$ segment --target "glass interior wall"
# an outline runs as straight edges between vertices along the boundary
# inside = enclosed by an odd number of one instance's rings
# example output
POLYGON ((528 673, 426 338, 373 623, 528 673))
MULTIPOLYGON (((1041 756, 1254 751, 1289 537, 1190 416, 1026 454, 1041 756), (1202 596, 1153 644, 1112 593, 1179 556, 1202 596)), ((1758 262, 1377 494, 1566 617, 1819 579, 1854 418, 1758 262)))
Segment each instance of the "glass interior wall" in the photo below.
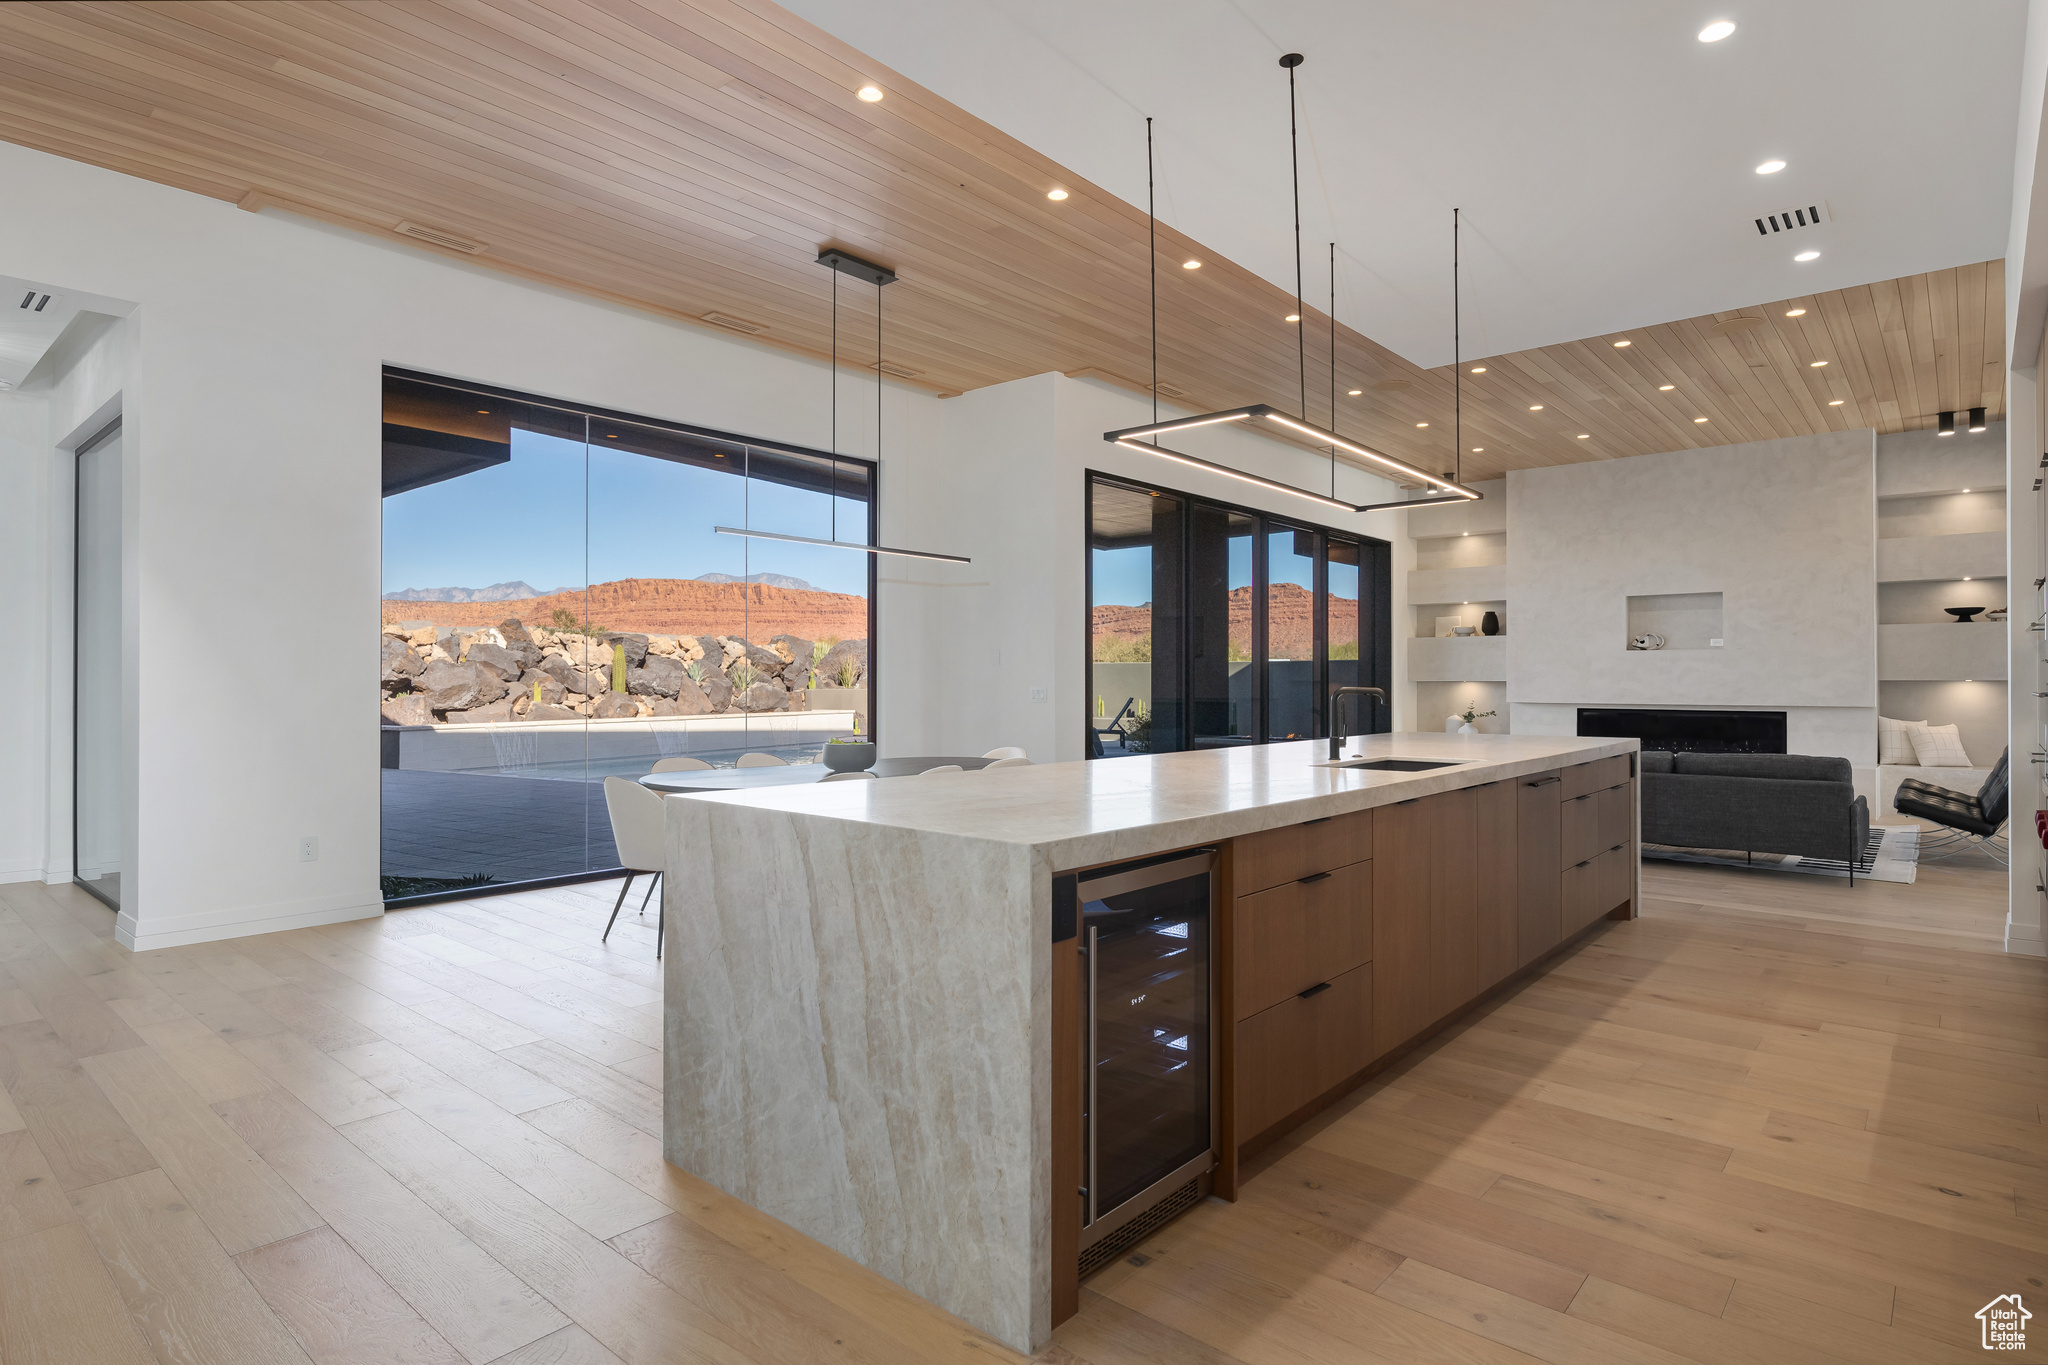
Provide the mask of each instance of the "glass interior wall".
MULTIPOLYGON (((1390 686, 1390 547, 1382 541, 1336 533, 1117 479, 1090 476, 1088 575, 1091 615, 1089 755, 1095 757, 1325 737, 1329 732, 1329 688, 1350 684, 1390 686)), ((1370 733, 1391 729, 1389 709, 1376 702, 1347 714, 1347 732, 1370 733)))
POLYGON ((661 765, 730 767, 751 750, 792 762, 814 761, 827 740, 866 728, 871 556, 857 549, 806 546, 718 533, 720 526, 867 543, 872 472, 865 464, 406 375, 386 375, 382 658, 383 876, 387 901, 599 874, 618 867, 602 787, 606 776, 641 777, 661 765))
POLYGON ((126 824, 123 813, 121 688, 123 669, 122 631, 121 440, 118 425, 81 449, 76 462, 76 528, 74 654, 74 876, 77 883, 117 910, 121 907, 126 824))

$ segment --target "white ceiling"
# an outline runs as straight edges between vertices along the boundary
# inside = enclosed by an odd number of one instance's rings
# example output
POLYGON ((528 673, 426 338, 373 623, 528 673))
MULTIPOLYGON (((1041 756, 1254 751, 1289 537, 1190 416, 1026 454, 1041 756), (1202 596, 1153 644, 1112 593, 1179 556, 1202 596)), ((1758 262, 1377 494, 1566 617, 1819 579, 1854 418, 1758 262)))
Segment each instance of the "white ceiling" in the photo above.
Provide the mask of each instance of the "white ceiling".
MULTIPOLYGON (((1144 116, 1157 119, 1160 219, 1290 291, 1295 285, 1284 51, 1300 51, 1305 295, 1320 310, 1329 291, 1328 242, 1338 242, 1338 318, 1423 366, 1451 361, 1450 218, 1463 209, 1464 355, 1492 355, 1995 258, 2005 251, 2026 8, 2024 0, 1687 0, 1471 0, 1458 4, 1369 0, 781 0, 788 8, 1138 207, 1145 205, 1144 116), (1797 244, 1759 238, 1750 221, 1760 213, 1825 200, 1835 219, 1797 244), (1694 34, 1718 17, 1739 24, 1726 41, 1702 45, 1694 34), (1790 163, 1774 177, 1753 172, 1770 157, 1790 163), (1824 254, 1808 265, 1790 259, 1809 243, 1824 254)), ((1192 274, 1162 287, 1199 288, 1192 274)))

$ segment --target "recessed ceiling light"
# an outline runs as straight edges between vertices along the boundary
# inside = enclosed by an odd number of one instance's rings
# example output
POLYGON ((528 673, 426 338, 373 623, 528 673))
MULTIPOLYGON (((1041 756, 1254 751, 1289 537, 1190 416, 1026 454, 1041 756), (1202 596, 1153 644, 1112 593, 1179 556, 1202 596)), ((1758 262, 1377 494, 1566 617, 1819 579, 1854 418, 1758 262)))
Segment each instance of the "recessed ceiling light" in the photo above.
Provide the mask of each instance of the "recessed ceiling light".
POLYGON ((1575 439, 1589 439, 1590 433, 1581 433, 1575 439))
POLYGON ((1055 189, 1048 191, 1047 198, 1053 201, 1063 201, 1069 197, 1067 190, 1055 188, 1055 189))
POLYGON ((1362 394, 1362 390, 1356 389, 1348 390, 1348 396, 1359 396, 1362 394))
POLYGON ((1659 385, 1659 391, 1671 391, 1676 386, 1669 384, 1659 385))
POLYGON ((1838 400, 1830 400, 1828 406, 1842 406, 1845 400, 1836 399, 1838 400))
POLYGON ((1469 373, 1478 374, 1482 374, 1486 372, 1487 367, 1483 366, 1478 366, 1471 369, 1469 373))
POLYGON ((1431 424, 1425 422, 1415 424, 1418 429, 1422 428, 1426 428, 1431 424))
POLYGON ((479 409, 481 410, 476 410, 479 415, 488 415, 491 410, 487 410, 479 409))
POLYGON ((866 102, 880 102, 883 98, 883 93, 881 89, 873 85, 867 85, 860 88, 857 92, 858 98, 866 102))
MULTIPOLYGON (((1967 582, 1972 581, 1971 576, 1964 576, 1962 581, 1967 582)), ((1965 681, 1970 681, 1969 679, 1965 681)), ((1969 490, 1965 490, 1966 492, 1969 490)))
POLYGON ((1733 22, 1722 20, 1711 23, 1698 32, 1697 39, 1703 43, 1711 43, 1720 41, 1731 35, 1735 30, 1736 26, 1733 22))
POLYGON ((1202 261, 1191 259, 1184 262, 1182 268, 1190 270, 1201 268, 1202 261))
POLYGON ((1790 317, 1796 317, 1803 316, 1807 310, 1803 308, 1794 308, 1787 311, 1785 316, 1790 317))
MULTIPOLYGON (((1966 488, 1960 491, 1967 494, 1972 492, 1972 489, 1966 488)), ((1969 581, 1967 576, 1964 581, 1969 581)))
POLYGON ((1461 532, 1461 536, 1469 536, 1470 532, 1469 531, 1461 532))
POLYGON ((1290 314, 1286 316, 1285 321, 1291 323, 1295 323, 1300 321, 1300 315, 1296 314, 1290 314))
POLYGON ((1697 417, 1693 419, 1696 424, 1700 423, 1704 423, 1708 421, 1707 417, 1701 416, 1703 417, 1697 417))
POLYGON ((1630 340, 1626 339, 1622 339, 1612 343, 1615 348, 1626 348, 1632 344, 1630 340))
POLYGON ((1816 368, 1825 367, 1829 362, 1823 359, 1810 362, 1809 368, 1816 368))
POLYGON ((1472 448, 1472 453, 1483 453, 1485 448, 1481 447, 1472 448))
POLYGON ((1787 163, 1779 159, 1772 159, 1764 162, 1756 167, 1756 174, 1763 175, 1774 174, 1784 169, 1787 163))
POLYGON ((1543 410, 1543 405, 1532 405, 1528 410, 1534 412, 1543 410))
POLYGON ((1795 262, 1806 262, 1814 260, 1820 256, 1820 252, 1816 250, 1809 250, 1796 254, 1793 258, 1795 262))

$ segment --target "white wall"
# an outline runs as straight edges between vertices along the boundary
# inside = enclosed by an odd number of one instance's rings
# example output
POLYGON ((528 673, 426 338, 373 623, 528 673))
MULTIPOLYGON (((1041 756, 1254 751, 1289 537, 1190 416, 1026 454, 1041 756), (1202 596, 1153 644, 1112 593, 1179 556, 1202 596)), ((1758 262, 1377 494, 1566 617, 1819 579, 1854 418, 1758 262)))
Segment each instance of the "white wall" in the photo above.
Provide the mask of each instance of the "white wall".
POLYGON ((1864 767, 1875 761, 1874 437, 1866 430, 1514 472, 1508 476, 1509 597, 1516 623, 1507 636, 1515 731, 1552 732, 1579 704, 1785 709, 1794 751, 1845 756, 1864 767), (1628 595, 1722 592, 1725 646, 1711 649, 1634 652, 1625 649, 1628 595))
MULTIPOLYGON (((10 145, 0 145, 9 208, 0 218, 0 270, 137 303, 116 350, 80 362, 65 384, 7 396, 0 428, 8 582, 43 607, 32 639, 17 642, 42 683, 34 731, 10 720, 0 731, 0 867, 58 879, 68 876, 68 779, 47 756, 68 760, 68 581, 58 581, 70 512, 52 443, 112 385, 123 413, 130 490, 134 827, 133 898, 117 929, 124 943, 152 946, 378 914, 378 740, 373 718, 380 558, 380 367, 389 363, 812 447, 829 444, 826 365, 721 333, 514 281, 445 256, 270 213, 252 216, 230 205, 10 145), (222 708, 223 670, 263 671, 274 682, 248 689, 231 714, 222 708), (297 840, 318 835, 320 861, 298 862, 297 840), (301 622, 306 632, 252 627, 301 622)), ((939 399, 891 386, 876 525, 884 542, 919 544, 951 529, 925 526, 891 480, 938 432, 939 399)), ((873 455, 873 384, 851 369, 841 377, 841 441, 848 454, 873 455)), ((916 609, 887 584, 881 593, 878 692, 917 665, 891 642, 892 619, 916 609)))

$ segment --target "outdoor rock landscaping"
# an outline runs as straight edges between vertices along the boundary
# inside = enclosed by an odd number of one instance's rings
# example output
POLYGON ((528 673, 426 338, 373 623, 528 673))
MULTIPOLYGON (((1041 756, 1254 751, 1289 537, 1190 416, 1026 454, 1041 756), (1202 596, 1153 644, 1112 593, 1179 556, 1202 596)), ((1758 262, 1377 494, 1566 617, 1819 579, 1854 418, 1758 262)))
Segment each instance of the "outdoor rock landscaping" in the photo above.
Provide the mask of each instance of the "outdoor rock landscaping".
POLYGON ((867 640, 813 641, 779 633, 762 646, 733 636, 666 635, 528 626, 511 617, 492 627, 462 628, 414 622, 391 623, 382 627, 382 719, 388 725, 598 719, 776 712, 795 708, 830 709, 830 691, 866 686, 867 640))

